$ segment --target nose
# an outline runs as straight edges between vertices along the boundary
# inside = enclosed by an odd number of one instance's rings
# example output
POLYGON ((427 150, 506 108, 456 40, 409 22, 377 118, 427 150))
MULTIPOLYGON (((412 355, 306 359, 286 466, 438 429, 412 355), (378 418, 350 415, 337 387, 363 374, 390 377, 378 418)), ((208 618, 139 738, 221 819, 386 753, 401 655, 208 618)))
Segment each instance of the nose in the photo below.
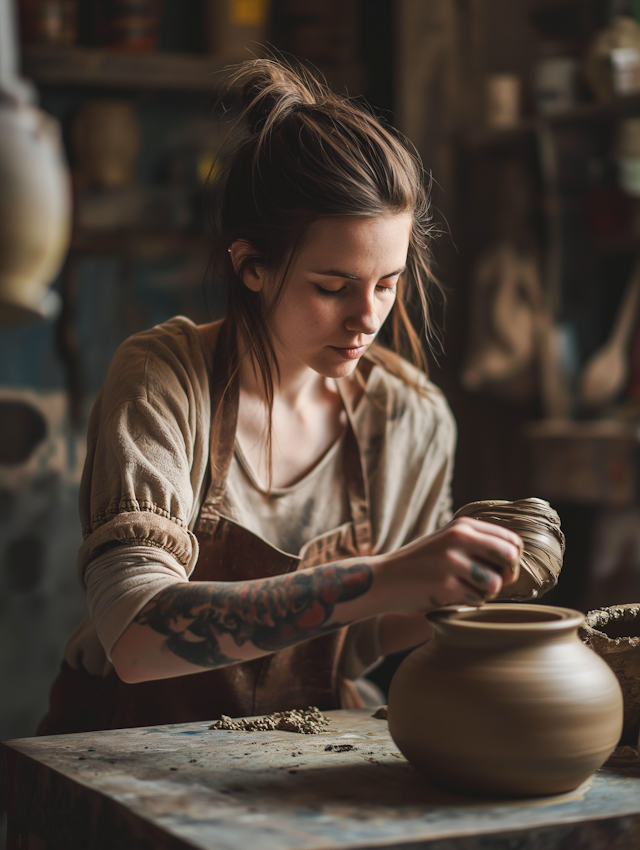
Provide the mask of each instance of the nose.
POLYGON ((345 322, 345 327, 349 332, 369 335, 373 335, 377 333, 381 325, 381 322, 376 310, 376 306, 373 291, 360 294, 348 316, 345 322))

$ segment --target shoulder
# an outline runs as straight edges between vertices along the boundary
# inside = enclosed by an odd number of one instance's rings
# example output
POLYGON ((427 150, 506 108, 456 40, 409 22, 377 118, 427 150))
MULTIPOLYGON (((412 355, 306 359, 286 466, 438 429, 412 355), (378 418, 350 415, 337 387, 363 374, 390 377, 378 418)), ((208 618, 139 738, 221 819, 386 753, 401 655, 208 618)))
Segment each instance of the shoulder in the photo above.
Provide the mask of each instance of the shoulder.
POLYGON ((147 400, 156 395, 164 396, 204 391, 207 386, 212 356, 206 333, 212 326, 198 326, 186 317, 179 316, 130 337, 121 344, 114 355, 103 388, 103 402, 108 408, 126 401, 147 400))
POLYGON ((394 353, 389 366, 377 358, 368 380, 366 394, 369 403, 364 406, 371 413, 374 407, 385 409, 388 428, 410 429, 414 439, 431 439, 436 431, 441 438, 452 441, 455 439, 456 429, 454 417, 443 393, 423 372, 394 353))

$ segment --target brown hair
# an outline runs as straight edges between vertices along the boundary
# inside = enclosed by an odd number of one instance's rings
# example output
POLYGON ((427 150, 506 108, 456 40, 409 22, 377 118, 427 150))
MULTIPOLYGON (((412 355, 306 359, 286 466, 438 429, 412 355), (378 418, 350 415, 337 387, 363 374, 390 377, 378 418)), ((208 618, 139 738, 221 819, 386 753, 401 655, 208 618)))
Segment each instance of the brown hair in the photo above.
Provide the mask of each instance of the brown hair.
MULTIPOLYGON (((311 223, 330 217, 369 217, 391 213, 411 213, 412 222, 406 272, 401 276, 390 318, 392 351, 374 343, 368 356, 423 394, 425 390, 402 368, 401 354, 426 372, 426 358, 420 339, 408 316, 408 303, 417 298, 421 309, 426 340, 434 338, 428 309, 430 289, 436 283, 430 268, 429 238, 432 231, 430 207, 421 161, 406 139, 390 126, 386 126, 360 104, 338 95, 304 69, 278 57, 246 61, 234 71, 229 85, 241 89, 243 106, 240 117, 246 132, 221 173, 215 228, 214 265, 227 290, 227 318, 241 337, 262 379, 270 419, 274 395, 274 375, 279 373, 268 322, 285 290, 289 271, 311 223), (267 312, 260 297, 241 282, 244 270, 253 264, 280 275, 275 295, 267 312), (235 271, 227 248, 238 239, 245 240, 252 248, 235 271)), ((271 455, 271 440, 268 434, 268 450, 271 455)))

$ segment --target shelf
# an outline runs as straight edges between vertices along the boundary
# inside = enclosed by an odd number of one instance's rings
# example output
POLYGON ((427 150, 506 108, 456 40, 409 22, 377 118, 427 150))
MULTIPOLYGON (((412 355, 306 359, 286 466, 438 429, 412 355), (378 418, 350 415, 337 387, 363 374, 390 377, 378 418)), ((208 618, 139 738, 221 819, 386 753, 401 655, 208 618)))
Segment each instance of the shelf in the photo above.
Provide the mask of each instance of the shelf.
POLYGON ((120 231, 77 231, 73 234, 70 251, 76 254, 108 254, 150 259, 160 258, 175 254, 207 255, 211 247, 211 240, 204 235, 197 236, 175 232, 164 232, 124 230, 120 231))
POLYGON ((639 493, 637 475, 640 441, 638 427, 620 421, 603 419, 590 421, 549 420, 530 423, 525 430, 531 465, 531 484, 536 495, 551 501, 598 505, 626 505, 635 503, 639 493))
POLYGON ((162 90, 203 91, 216 91, 224 80, 223 70, 228 63, 214 56, 162 53, 128 53, 89 48, 30 45, 23 48, 23 74, 41 85, 96 87, 135 88, 162 90))
POLYGON ((540 116, 526 120, 515 127, 503 130, 484 129, 468 133, 463 142, 466 147, 474 149, 505 146, 521 140, 536 130, 546 126, 554 128, 585 121, 612 120, 622 117, 627 114, 640 111, 640 93, 623 97, 619 97, 608 103, 589 103, 580 105, 571 110, 554 115, 540 116))
MULTIPOLYGON (((243 58, 156 52, 139 54, 80 47, 67 47, 36 45, 27 45, 22 49, 23 74, 41 86, 64 86, 113 88, 168 91, 217 92, 227 79, 227 68, 243 58)), ((321 71, 335 88, 361 92, 364 84, 364 73, 361 65, 355 64, 320 67, 321 71)))
POLYGON ((562 439, 575 441, 601 439, 636 443, 640 441, 640 427, 617 419, 570 420, 560 419, 549 419, 529 422, 525 429, 525 433, 528 438, 541 440, 548 439, 562 439))

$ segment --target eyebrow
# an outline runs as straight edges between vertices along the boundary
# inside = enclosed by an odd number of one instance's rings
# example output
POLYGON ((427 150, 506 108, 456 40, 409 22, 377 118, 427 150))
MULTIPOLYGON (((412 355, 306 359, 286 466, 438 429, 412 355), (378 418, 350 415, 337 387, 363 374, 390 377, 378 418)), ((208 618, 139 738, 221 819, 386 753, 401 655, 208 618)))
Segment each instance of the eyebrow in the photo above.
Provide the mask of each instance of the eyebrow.
MULTIPOLYGON (((327 269, 329 270, 317 271, 311 270, 311 273, 322 276, 342 278, 353 280, 361 280, 358 276, 336 269, 327 269)), ((380 280, 386 279, 402 273, 406 270, 406 264, 404 266, 381 277, 380 280)))

